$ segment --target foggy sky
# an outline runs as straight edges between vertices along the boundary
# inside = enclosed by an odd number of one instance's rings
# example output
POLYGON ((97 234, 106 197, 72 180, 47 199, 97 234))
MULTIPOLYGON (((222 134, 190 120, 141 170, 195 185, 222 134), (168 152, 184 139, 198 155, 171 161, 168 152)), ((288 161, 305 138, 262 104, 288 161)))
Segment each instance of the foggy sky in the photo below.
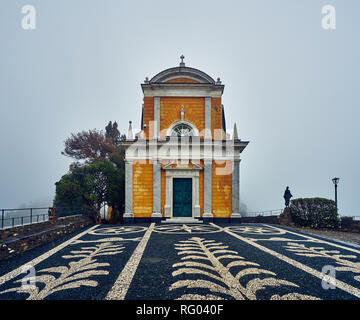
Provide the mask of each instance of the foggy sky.
POLYGON ((50 205, 54 196, 55 184, 66 172, 72 160, 61 155, 64 140, 73 132, 95 128, 103 129, 109 120, 117 121, 121 132, 126 134, 129 119, 133 121, 133 127, 140 128, 142 97, 140 83, 165 69, 179 65, 179 55, 184 54, 186 65, 202 70, 214 78, 220 77, 225 87, 223 99, 228 129, 236 122, 240 139, 251 141, 242 154, 241 169, 241 201, 246 203, 250 212, 283 208, 283 191, 288 184, 294 197, 334 197, 334 189, 331 178, 340 177, 338 192, 339 212, 345 215, 360 215, 359 183, 360 179, 359 80, 359 60, 360 2, 356 0, 288 0, 184 1, 52 0, 0 0, 0 208, 13 208, 35 204, 50 205), (21 28, 21 7, 26 4, 35 5, 37 16, 37 30, 26 31, 21 28), (327 3, 336 7, 337 20, 336 30, 326 31, 321 28, 321 9, 327 3))

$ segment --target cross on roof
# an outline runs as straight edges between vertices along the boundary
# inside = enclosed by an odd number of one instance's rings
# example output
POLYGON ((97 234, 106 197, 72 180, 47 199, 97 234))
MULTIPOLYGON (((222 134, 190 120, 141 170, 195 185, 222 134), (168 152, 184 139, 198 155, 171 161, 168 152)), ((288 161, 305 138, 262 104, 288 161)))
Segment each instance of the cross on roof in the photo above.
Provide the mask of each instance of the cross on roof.
POLYGON ((180 66, 185 66, 185 65, 184 61, 183 61, 185 57, 183 56, 185 55, 181 55, 180 58, 181 59, 180 66))

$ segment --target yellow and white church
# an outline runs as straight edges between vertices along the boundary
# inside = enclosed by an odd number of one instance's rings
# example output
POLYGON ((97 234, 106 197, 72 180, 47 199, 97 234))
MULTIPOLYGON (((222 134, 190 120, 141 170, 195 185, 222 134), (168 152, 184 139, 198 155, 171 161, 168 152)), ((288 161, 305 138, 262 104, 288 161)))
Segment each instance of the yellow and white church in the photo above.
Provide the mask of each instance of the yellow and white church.
POLYGON ((197 69, 186 66, 182 55, 180 65, 160 72, 150 79, 146 78, 141 85, 144 97, 141 118, 141 131, 134 135, 130 121, 127 140, 121 143, 126 148, 125 163, 125 203, 124 222, 149 221, 195 221, 199 220, 208 221, 216 220, 239 221, 240 217, 240 155, 249 142, 239 140, 235 123, 232 136, 226 132, 225 114, 222 99, 224 87, 219 78, 215 80, 207 74, 197 69))

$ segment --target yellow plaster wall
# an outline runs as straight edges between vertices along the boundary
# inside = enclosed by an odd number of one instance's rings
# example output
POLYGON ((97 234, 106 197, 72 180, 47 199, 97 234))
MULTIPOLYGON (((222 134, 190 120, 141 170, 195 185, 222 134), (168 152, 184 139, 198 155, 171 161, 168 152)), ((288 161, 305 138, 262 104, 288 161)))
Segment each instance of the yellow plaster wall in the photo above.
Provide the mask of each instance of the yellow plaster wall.
POLYGON ((180 115, 181 107, 183 104, 185 114, 184 119, 194 124, 200 133, 204 129, 205 123, 205 98, 183 97, 161 97, 160 102, 160 128, 161 132, 160 134, 161 138, 166 138, 166 130, 176 121, 182 120, 180 115))
POLYGON ((199 83, 199 81, 194 80, 194 79, 182 77, 178 77, 180 78, 176 78, 166 81, 168 83, 199 83))
POLYGON ((215 129, 222 129, 222 109, 221 98, 212 98, 211 103, 211 129, 212 135, 215 140, 221 139, 221 135, 219 135, 216 131, 215 133, 215 129))
MULTIPOLYGON (((165 138, 167 129, 175 122, 181 120, 180 115, 181 105, 184 106, 185 115, 184 119, 194 124, 201 134, 201 132, 205 126, 205 98, 185 97, 161 97, 160 102, 160 122, 161 138, 165 138)), ((211 103, 211 128, 212 134, 215 139, 221 139, 218 137, 214 136, 215 129, 222 129, 222 109, 221 98, 212 98, 211 103)), ((145 132, 147 139, 152 138, 152 132, 149 132, 150 122, 154 120, 154 97, 144 97, 144 110, 143 121, 146 125, 145 132)))
POLYGON ((144 106, 143 122, 146 126, 145 130, 144 131, 147 139, 149 139, 149 129, 150 127, 149 122, 154 120, 154 98, 152 97, 144 97, 144 106))
POLYGON ((230 217, 232 210, 232 166, 231 161, 225 161, 221 164, 213 160, 212 169, 212 210, 215 217, 230 217))
MULTIPOLYGON (((230 217, 232 210, 232 180, 231 161, 220 163, 213 161, 212 170, 212 211, 215 217, 230 217)), ((153 209, 153 168, 151 163, 147 162, 146 164, 138 162, 134 162, 133 169, 133 210, 135 217, 151 217, 153 209)), ((202 216, 204 210, 204 175, 203 170, 200 173, 199 189, 200 193, 199 203, 200 201, 200 211, 202 216)), ((161 210, 164 214, 165 196, 165 171, 162 169, 161 176, 161 210)), ((203 161, 201 161, 201 165, 203 165, 203 161)))
POLYGON ((152 164, 147 160, 146 163, 142 163, 139 161, 135 161, 133 165, 133 212, 135 217, 151 217, 153 209, 153 168, 152 164))

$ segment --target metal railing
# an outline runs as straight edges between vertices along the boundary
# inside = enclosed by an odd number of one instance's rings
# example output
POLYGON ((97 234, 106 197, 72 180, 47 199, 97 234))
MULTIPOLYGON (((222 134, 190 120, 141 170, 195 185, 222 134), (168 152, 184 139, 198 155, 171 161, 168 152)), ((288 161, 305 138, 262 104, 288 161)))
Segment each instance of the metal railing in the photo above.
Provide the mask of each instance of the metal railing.
POLYGON ((271 210, 255 212, 247 212, 243 214, 241 214, 245 217, 249 217, 264 216, 279 216, 283 211, 283 209, 274 209, 276 210, 271 210))
MULTIPOLYGON (((283 209, 277 209, 275 210, 271 210, 255 212, 251 212, 241 213, 242 216, 247 217, 266 216, 279 216, 283 211, 283 209)), ((344 217, 348 217, 353 218, 354 221, 360 221, 360 215, 349 215, 341 214, 340 213, 339 218, 344 217)))
POLYGON ((10 209, 0 209, 1 216, 0 219, 0 229, 3 229, 18 226, 46 221, 49 219, 49 212, 48 214, 49 207, 44 208, 32 208, 10 209))
MULTIPOLYGON (((28 225, 36 223, 48 221, 51 215, 49 211, 50 207, 43 207, 39 208, 31 208, 9 209, 0 209, 0 230, 19 226, 28 225)), ((83 213, 81 209, 74 209, 65 215, 72 215, 79 214, 83 213)), ((70 209, 68 208, 55 208, 58 209, 70 209)))
POLYGON ((346 217, 353 218, 354 221, 360 221, 360 216, 358 215, 347 215, 342 214, 338 216, 340 217, 338 218, 346 217))

